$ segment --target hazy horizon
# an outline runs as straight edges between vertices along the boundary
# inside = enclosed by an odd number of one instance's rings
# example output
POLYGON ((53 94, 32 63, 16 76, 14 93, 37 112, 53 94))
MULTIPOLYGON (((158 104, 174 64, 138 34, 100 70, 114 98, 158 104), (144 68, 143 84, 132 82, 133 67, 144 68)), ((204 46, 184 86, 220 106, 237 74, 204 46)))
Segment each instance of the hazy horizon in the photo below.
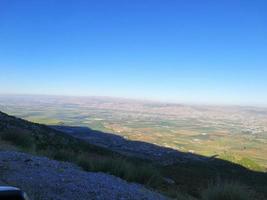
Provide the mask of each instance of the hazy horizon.
POLYGON ((206 106, 233 107, 237 106, 244 107, 250 107, 267 108, 267 104, 240 104, 228 103, 230 104, 222 103, 213 103, 193 102, 172 101, 152 99, 127 97, 118 96, 92 95, 76 95, 56 94, 36 94, 16 93, 0 93, 0 98, 4 96, 9 97, 35 97, 33 96, 40 97, 50 97, 54 98, 58 97, 67 98, 99 98, 104 99, 106 98, 116 100, 134 101, 141 102, 156 103, 163 104, 167 104, 195 106, 206 106))

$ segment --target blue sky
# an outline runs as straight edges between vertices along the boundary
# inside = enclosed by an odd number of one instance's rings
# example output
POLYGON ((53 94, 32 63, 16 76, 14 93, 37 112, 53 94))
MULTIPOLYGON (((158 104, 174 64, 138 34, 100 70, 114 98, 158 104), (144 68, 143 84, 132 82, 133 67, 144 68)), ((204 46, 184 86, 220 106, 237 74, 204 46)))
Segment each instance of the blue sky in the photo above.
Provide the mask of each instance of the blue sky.
POLYGON ((267 1, 235 0, 210 1, 188 0, 87 0, 48 0, 44 1, 28 0, 0 0, 0 93, 27 94, 89 95, 122 97, 191 103, 233 104, 248 105, 267 105, 267 1))

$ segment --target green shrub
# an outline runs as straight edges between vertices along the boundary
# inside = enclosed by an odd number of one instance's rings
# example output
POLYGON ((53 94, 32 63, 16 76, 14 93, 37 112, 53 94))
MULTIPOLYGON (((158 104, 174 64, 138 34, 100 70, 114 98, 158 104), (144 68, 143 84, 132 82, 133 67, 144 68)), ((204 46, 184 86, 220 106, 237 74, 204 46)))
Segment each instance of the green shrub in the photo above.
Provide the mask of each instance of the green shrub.
POLYGON ((197 199, 193 197, 186 194, 178 193, 176 193, 175 199, 180 200, 197 200, 197 199))
POLYGON ((142 184, 146 184, 150 185, 155 184, 159 184, 163 180, 162 179, 159 172, 154 168, 150 165, 141 163, 135 163, 119 157, 118 158, 112 157, 114 158, 92 159, 83 155, 78 158, 77 164, 83 168, 84 170, 91 171, 108 173, 113 175, 124 179, 131 182, 137 182, 142 184))
POLYGON ((75 156, 74 152, 70 151, 72 150, 63 149, 61 150, 56 150, 52 152, 51 153, 49 157, 55 160, 62 161, 66 161, 71 162, 75 160, 75 156))
POLYGON ((252 195, 252 191, 250 191, 248 187, 241 185, 237 183, 219 183, 221 182, 212 185, 208 185, 210 186, 202 192, 202 199, 205 200, 251 200, 253 199, 252 195))
POLYGON ((33 146, 33 138, 29 134, 22 132, 17 132, 16 130, 12 131, 14 130, 10 131, 6 131, 0 134, 1 138, 1 139, 9 142, 17 146, 27 149, 31 149, 33 146))

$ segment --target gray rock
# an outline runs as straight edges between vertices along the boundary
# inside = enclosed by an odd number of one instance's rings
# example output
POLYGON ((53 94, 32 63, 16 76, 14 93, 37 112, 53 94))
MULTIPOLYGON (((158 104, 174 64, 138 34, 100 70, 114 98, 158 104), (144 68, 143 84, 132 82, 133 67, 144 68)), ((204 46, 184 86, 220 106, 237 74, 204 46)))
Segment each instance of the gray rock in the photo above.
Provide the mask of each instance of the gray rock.
POLYGON ((155 192, 150 191, 141 185, 127 182, 119 178, 102 173, 94 173, 82 171, 79 167, 71 163, 54 161, 44 157, 39 157, 28 154, 10 151, 0 151, 0 164, 1 178, 3 182, 20 188, 26 192, 34 200, 112 200, 163 200, 167 198, 155 192))

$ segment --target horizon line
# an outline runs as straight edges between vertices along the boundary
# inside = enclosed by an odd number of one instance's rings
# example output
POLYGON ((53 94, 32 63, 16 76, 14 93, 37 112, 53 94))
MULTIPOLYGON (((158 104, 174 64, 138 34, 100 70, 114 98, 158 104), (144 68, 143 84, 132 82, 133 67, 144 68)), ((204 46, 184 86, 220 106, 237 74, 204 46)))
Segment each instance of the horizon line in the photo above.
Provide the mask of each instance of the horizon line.
POLYGON ((195 106, 201 106, 220 107, 250 107, 263 108, 267 108, 267 105, 261 104, 238 104, 232 103, 234 104, 228 103, 213 103, 193 102, 187 102, 175 100, 162 100, 158 99, 142 98, 127 97, 119 96, 98 95, 81 95, 75 94, 77 95, 65 94, 42 94, 34 93, 36 94, 30 93, 1 93, 0 91, 0 96, 34 96, 53 97, 67 97, 86 98, 103 98, 116 99, 133 101, 142 102, 158 103, 163 104, 167 104, 195 106))

